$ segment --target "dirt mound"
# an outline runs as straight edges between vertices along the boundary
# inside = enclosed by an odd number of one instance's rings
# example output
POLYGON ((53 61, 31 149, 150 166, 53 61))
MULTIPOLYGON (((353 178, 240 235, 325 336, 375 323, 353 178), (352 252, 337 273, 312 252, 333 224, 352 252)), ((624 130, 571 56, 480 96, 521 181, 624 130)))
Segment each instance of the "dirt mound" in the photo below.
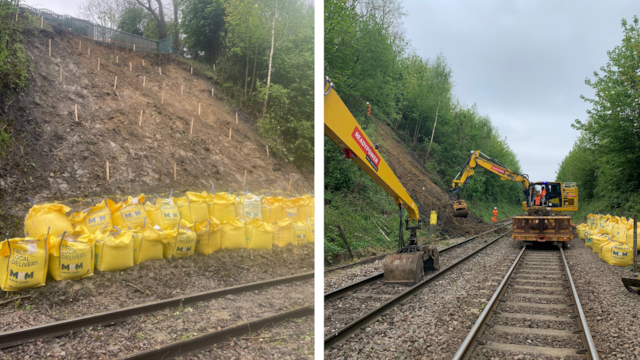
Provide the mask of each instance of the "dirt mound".
POLYGON ((292 177, 292 192, 305 193, 312 190, 312 169, 300 169, 290 164, 285 165, 267 156, 265 143, 256 131, 254 121, 222 97, 211 95, 213 84, 191 73, 188 66, 168 55, 138 53, 82 38, 64 28, 54 27, 53 31, 41 30, 25 32, 23 44, 29 61, 29 86, 25 93, 12 101, 6 100, 0 111, 0 116, 8 119, 13 141, 4 158, 0 160, 0 197, 6 206, 0 211, 0 225, 14 235, 22 233, 22 221, 30 205, 26 197, 31 197, 36 203, 61 201, 77 210, 89 205, 92 197, 144 194, 167 194, 172 187, 174 192, 210 190, 213 185, 219 190, 243 190, 244 175, 247 170, 247 187, 251 190, 286 190, 292 177), (48 57, 50 37, 52 41, 52 56, 48 57), (108 160, 110 181, 105 177, 108 160), (79 110, 75 121, 75 104, 79 110), (174 181, 174 165, 178 175, 174 181), (234 132, 229 140, 229 128, 234 132))
POLYGON ((416 157, 398 140, 392 136, 393 130, 385 123, 378 121, 378 131, 376 135, 379 140, 380 148, 387 162, 410 195, 418 205, 422 218, 426 218, 432 210, 437 211, 441 233, 451 237, 469 235, 485 231, 492 227, 470 211, 468 218, 454 218, 453 213, 453 198, 445 191, 440 188, 431 181, 426 169, 416 157))

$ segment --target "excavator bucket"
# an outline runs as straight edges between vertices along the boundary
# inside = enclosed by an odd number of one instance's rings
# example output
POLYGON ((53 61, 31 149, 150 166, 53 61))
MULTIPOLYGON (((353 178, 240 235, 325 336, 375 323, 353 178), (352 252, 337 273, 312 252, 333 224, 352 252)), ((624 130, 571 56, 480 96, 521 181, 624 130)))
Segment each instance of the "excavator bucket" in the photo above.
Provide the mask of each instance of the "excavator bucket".
POLYGON ((468 217, 469 212, 466 204, 464 200, 456 200, 454 203, 453 207, 454 211, 454 217, 464 217, 464 218, 468 217))
POLYGON ((423 245, 418 247, 418 251, 397 253, 387 256, 385 260, 384 273, 384 282, 413 284, 418 283, 426 271, 439 270, 439 255, 437 247, 423 245))

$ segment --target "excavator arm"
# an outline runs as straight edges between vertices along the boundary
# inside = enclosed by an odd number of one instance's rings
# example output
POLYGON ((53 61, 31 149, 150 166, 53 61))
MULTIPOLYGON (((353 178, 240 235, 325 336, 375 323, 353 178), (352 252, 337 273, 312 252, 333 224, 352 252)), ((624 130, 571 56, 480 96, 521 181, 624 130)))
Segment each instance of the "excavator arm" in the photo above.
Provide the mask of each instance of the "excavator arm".
POLYGON ((518 183, 526 198, 529 199, 529 193, 530 183, 527 175, 524 175, 514 172, 507 167, 501 164, 496 160, 484 154, 479 150, 477 151, 471 151, 470 155, 466 163, 459 172, 453 181, 450 191, 453 193, 459 192, 469 177, 475 173, 474 169, 479 166, 487 170, 500 177, 504 181, 512 181, 518 183))
POLYGON ((333 88, 333 84, 326 78, 325 86, 324 108, 325 112, 324 123, 325 133, 344 153, 346 159, 351 159, 388 193, 393 197, 396 203, 406 209, 412 221, 419 221, 418 207, 385 161, 379 153, 333 88))

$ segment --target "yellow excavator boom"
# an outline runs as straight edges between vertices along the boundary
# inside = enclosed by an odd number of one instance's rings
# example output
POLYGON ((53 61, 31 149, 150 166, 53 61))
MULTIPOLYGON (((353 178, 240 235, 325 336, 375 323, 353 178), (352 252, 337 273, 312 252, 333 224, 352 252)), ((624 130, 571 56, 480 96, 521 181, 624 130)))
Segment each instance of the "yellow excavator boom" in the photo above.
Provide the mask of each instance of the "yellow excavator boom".
POLYGON ((458 191, 470 176, 474 174, 474 167, 479 166, 499 176, 504 181, 513 181, 518 183, 525 194, 526 195, 529 190, 530 183, 528 177, 512 171, 507 167, 501 164, 496 160, 484 154, 479 150, 477 151, 472 151, 467 162, 453 181, 451 191, 453 192, 458 191))
POLYGON ((324 107, 325 113, 324 117, 325 133, 335 144, 343 150, 346 158, 352 158, 359 167, 363 170, 377 183, 394 198, 395 202, 406 209, 412 221, 418 221, 419 217, 418 207, 367 136, 336 92, 331 83, 326 80, 325 85, 324 107))

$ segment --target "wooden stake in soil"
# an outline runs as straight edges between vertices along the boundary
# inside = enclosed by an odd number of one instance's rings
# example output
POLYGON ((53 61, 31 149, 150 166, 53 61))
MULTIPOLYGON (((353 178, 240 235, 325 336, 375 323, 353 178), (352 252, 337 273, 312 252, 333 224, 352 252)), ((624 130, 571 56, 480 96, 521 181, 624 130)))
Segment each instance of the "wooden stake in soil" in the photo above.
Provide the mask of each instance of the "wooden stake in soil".
POLYGON ((230 128, 229 131, 229 140, 231 140, 232 134, 232 128, 230 128))
POLYGON ((160 67, 159 70, 159 75, 162 76, 162 72, 160 67))
POLYGON ((244 188, 246 184, 247 170, 245 169, 244 177, 243 186, 244 188))
POLYGON ((130 73, 132 70, 132 62, 130 62, 130 73))
POLYGON ((290 193, 292 182, 292 176, 290 176, 290 181, 289 183, 288 190, 290 193))
POLYGON ((212 86, 211 96, 213 97, 214 95, 214 89, 212 86))
POLYGON ((266 145, 267 157, 269 157, 269 149, 268 145, 266 145))
POLYGON ((120 57, 116 56, 116 63, 119 63, 119 58, 120 57))
POLYGON ((199 102, 198 115, 202 114, 201 113, 201 105, 199 102))
POLYGON ((174 164, 174 181, 178 180, 177 179, 177 166, 175 162, 174 164))
POLYGON ((139 127, 141 127, 143 112, 143 110, 141 110, 139 121, 139 127))
POLYGON ((143 76, 143 87, 147 86, 146 85, 146 76, 143 76))
POLYGON ((142 61, 142 66, 145 66, 145 62, 143 58, 142 61))
POLYGON ((107 159, 106 164, 106 176, 108 182, 110 178, 109 175, 109 162, 107 159))
POLYGON ((98 58, 98 71, 100 71, 100 58, 98 58))
POLYGON ((161 104, 163 104, 164 94, 164 89, 161 93, 161 104))
POLYGON ((236 111, 236 124, 238 124, 238 114, 236 111))
POLYGON ((134 53, 136 50, 136 46, 137 45, 133 44, 133 49, 134 53))
POLYGON ((190 130, 190 136, 192 135, 194 120, 193 118, 192 118, 190 130))
POLYGON ((49 39, 49 57, 51 57, 51 39, 49 39))
POLYGON ((78 120, 78 115, 77 108, 77 104, 74 105, 75 113, 75 119, 77 123, 78 120))
POLYGON ((182 85, 181 88, 181 95, 183 95, 184 85, 182 85))
POLYGON ((88 49, 88 56, 90 56, 90 46, 88 49))
POLYGON ((41 28, 43 28, 43 16, 41 16, 41 28))
POLYGON ((191 76, 193 73, 193 67, 191 67, 191 76))
POLYGON ((79 50, 81 50, 81 39, 79 42, 79 50))
POLYGON ((114 90, 116 90, 117 84, 117 76, 115 76, 114 85, 114 90))
POLYGON ((62 68, 60 63, 59 67, 60 71, 59 71, 60 73, 60 77, 59 75, 60 81, 61 83, 62 81, 62 68))

